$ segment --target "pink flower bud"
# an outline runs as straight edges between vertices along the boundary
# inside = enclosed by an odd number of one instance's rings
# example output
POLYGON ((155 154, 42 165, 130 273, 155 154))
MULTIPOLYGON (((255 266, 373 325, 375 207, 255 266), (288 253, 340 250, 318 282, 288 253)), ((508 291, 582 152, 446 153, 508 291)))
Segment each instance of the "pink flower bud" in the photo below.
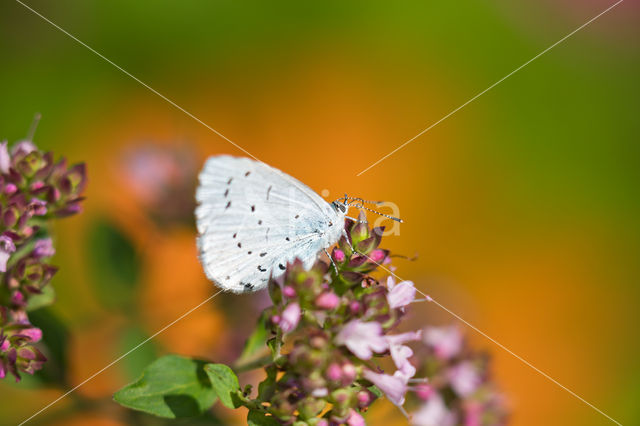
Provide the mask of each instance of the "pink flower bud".
POLYGON ((430 385, 424 384, 419 384, 412 388, 412 389, 419 398, 425 401, 429 399, 431 395, 433 395, 434 392, 430 385))
POLYGON ((348 384, 352 382, 355 380, 357 373, 356 369, 354 365, 350 363, 347 363, 342 366, 342 373, 343 381, 347 383, 348 384))
POLYGON ((271 322, 274 324, 279 324, 281 320, 281 317, 279 315, 275 315, 271 317, 271 322))
POLYGON ((373 398, 371 394, 368 390, 360 390, 362 391, 358 392, 357 397, 358 405, 362 408, 369 406, 370 404, 373 400, 373 398))
POLYGON ((349 416, 346 421, 347 426, 366 426, 366 424, 364 418, 358 413, 355 410, 351 409, 350 412, 349 416))
POLYGON ((296 296, 296 292, 294 288, 290 286, 285 286, 283 289, 283 293, 285 297, 289 298, 293 298, 296 296))
POLYGON ((338 249, 335 249, 333 252, 333 257, 336 262, 343 262, 346 258, 345 254, 342 250, 338 249))
POLYGON ((356 314, 360 312, 361 308, 361 304, 360 303, 356 301, 352 301, 349 306, 350 311, 352 314, 356 314))
POLYGON ((316 306, 322 309, 331 310, 337 307, 339 303, 340 299, 335 293, 331 292, 327 292, 320 294, 317 298, 315 302, 316 306))
POLYGON ((326 378, 332 381, 336 381, 340 380, 342 375, 342 371, 339 365, 335 363, 331 363, 328 367, 326 371, 326 378))
POLYGON ((385 254, 383 250, 379 249, 377 249, 372 251, 370 256, 371 260, 372 260, 377 263, 381 262, 385 258, 385 254))
POLYGON ((35 191, 43 187, 44 185, 45 184, 41 181, 35 181, 37 182, 33 182, 30 186, 30 189, 33 191, 35 191))
POLYGON ((16 185, 12 183, 8 183, 5 187, 4 190, 5 194, 10 195, 14 194, 17 190, 17 186, 16 185))

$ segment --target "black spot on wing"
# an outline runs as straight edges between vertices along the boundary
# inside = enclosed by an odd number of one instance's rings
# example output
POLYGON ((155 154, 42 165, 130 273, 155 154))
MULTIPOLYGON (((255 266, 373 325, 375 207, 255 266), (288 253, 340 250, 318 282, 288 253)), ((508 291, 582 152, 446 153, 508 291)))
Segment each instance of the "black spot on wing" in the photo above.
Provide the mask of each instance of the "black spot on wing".
POLYGON ((262 272, 266 272, 267 270, 268 269, 264 268, 260 265, 259 266, 258 264, 257 269, 262 272))
POLYGON ((248 177, 249 176, 251 172, 249 171, 248 171, 243 175, 246 177, 248 177))

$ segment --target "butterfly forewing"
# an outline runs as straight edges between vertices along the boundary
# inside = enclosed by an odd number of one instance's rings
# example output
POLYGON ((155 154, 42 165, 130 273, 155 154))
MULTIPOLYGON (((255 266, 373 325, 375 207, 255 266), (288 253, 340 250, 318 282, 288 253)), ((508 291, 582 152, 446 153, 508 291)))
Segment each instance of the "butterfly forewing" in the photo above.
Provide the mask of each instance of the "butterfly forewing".
POLYGON ((326 201, 305 185, 280 171, 265 164, 248 159, 225 156, 216 156, 208 159, 200 175, 200 183, 196 195, 199 204, 196 210, 196 218, 199 236, 198 243, 201 261, 208 277, 222 288, 236 292, 252 291, 264 288, 270 276, 278 276, 283 272, 287 263, 299 257, 308 268, 314 262, 319 251, 335 242, 339 235, 335 230, 341 228, 343 218, 326 201))

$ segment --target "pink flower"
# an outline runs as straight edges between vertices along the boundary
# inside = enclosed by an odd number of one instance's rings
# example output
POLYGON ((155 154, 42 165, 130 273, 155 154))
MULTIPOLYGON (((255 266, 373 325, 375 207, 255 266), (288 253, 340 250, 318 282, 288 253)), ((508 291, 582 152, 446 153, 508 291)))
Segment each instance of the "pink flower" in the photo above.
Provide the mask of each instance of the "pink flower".
POLYGON ((33 254, 36 258, 49 257, 53 256, 55 254, 55 250, 53 246, 51 238, 47 238, 36 241, 35 246, 34 244, 33 254))
POLYGON ((461 334, 457 327, 453 326, 449 326, 445 327, 430 327, 425 330, 423 342, 429 347, 432 348, 436 356, 441 359, 449 359, 457 355, 462 348, 463 343, 463 339, 461 334))
POLYGON ((412 415, 411 422, 413 426, 452 426, 456 424, 456 417, 446 406, 442 398, 439 394, 435 393, 429 399, 419 410, 412 415))
POLYGON ((11 160, 8 150, 8 141, 3 141, 0 145, 0 173, 7 174, 9 171, 11 160))
POLYGON ((482 379, 478 373, 478 371, 474 364, 470 361, 466 361, 460 363, 448 370, 448 377, 452 388, 456 393, 462 397, 467 397, 473 394, 482 383, 482 379))
POLYGON ((412 281, 405 281, 393 286, 390 290, 387 295, 387 300, 389 305, 392 309, 399 308, 403 307, 411 303, 415 298, 416 290, 412 281))
POLYGON ((344 261, 346 257, 344 252, 343 251, 339 249, 335 249, 333 252, 333 256, 334 260, 340 263, 344 261))
POLYGON ((7 268, 7 263, 12 253, 16 251, 16 247, 12 239, 6 235, 2 235, 0 238, 0 272, 6 272, 7 268))
POLYGON ((376 322, 362 322, 356 319, 351 321, 345 325, 336 337, 335 342, 341 345, 345 345, 354 355, 363 360, 367 360, 371 358, 374 352, 379 353, 386 351, 388 347, 387 341, 382 334, 383 333, 382 326, 376 322))
POLYGON ((393 376, 391 375, 375 373, 370 370, 363 370, 363 376, 372 383, 381 391, 382 391, 391 402, 398 406, 403 406, 405 399, 405 395, 408 388, 408 377, 404 376, 401 372, 396 372, 393 376))
POLYGON ((315 305, 319 308, 327 310, 331 310, 338 306, 340 299, 335 293, 331 292, 324 292, 317 297, 315 301, 315 305))
POLYGON ((301 310, 299 304, 295 302, 288 305, 284 310, 279 324, 283 332, 288 333, 294 330, 297 326, 299 322, 301 314, 301 310))
POLYGON ((409 362, 409 358, 413 355, 413 350, 409 347, 404 345, 404 343, 421 339, 421 331, 416 332, 409 332, 396 335, 387 335, 385 337, 389 346, 391 356, 398 370, 407 377, 409 378, 414 376, 416 372, 416 368, 409 362))
POLYGON ((359 413, 352 409, 351 409, 348 417, 346 420, 346 424, 349 426, 366 426, 365 420, 364 419, 359 413))

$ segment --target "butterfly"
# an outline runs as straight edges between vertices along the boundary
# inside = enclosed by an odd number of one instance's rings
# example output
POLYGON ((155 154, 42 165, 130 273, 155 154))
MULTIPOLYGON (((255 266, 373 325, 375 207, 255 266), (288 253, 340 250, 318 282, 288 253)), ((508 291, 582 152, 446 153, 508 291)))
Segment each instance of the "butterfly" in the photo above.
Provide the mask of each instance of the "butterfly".
POLYGON ((246 158, 221 155, 208 158, 199 176, 199 185, 196 192, 197 207, 195 213, 198 233, 197 242, 200 260, 207 277, 222 289, 237 293, 245 293, 265 288, 270 278, 276 278, 285 272, 287 264, 299 258, 307 269, 314 264, 319 253, 335 244, 344 233, 344 223, 348 209, 354 200, 365 201, 355 198, 345 197, 329 203, 302 182, 264 163, 246 158))

